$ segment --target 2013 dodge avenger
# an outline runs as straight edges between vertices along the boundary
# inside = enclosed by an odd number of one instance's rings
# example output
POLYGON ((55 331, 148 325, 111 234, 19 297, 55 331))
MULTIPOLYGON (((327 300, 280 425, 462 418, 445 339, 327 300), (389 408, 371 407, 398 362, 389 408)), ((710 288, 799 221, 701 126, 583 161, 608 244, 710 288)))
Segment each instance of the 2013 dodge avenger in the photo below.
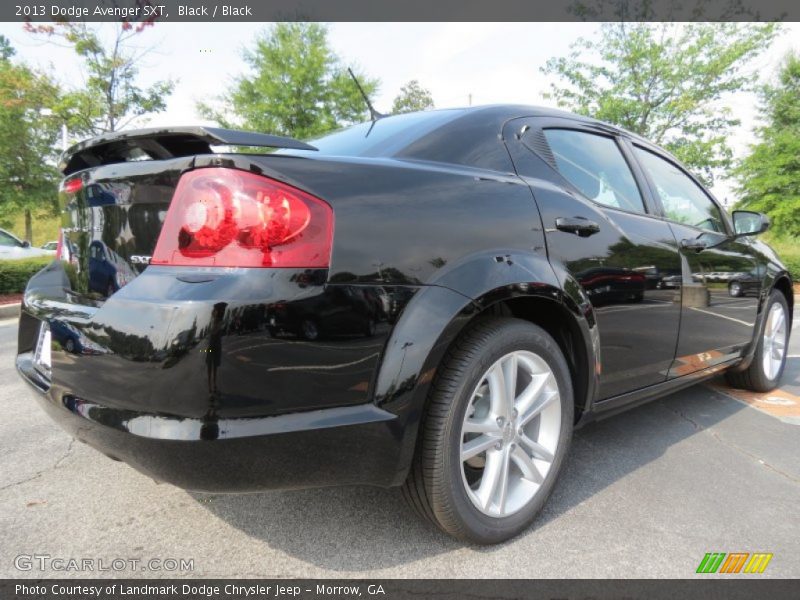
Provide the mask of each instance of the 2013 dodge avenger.
POLYGON ((188 489, 232 492, 348 484, 399 486, 416 511, 453 536, 473 542, 494 544, 528 527, 554 487, 575 427, 697 382, 725 370, 731 384, 760 392, 776 387, 784 368, 793 308, 792 280, 773 250, 754 237, 770 225, 762 214, 736 210, 730 217, 705 188, 670 155, 642 138, 600 122, 553 110, 516 105, 422 112, 382 118, 306 142, 271 135, 201 127, 148 129, 109 134, 80 143, 64 153, 61 193, 65 219, 57 260, 31 279, 22 302, 17 367, 45 411, 75 437, 153 477, 188 489), (748 294, 727 284, 747 274, 748 294))

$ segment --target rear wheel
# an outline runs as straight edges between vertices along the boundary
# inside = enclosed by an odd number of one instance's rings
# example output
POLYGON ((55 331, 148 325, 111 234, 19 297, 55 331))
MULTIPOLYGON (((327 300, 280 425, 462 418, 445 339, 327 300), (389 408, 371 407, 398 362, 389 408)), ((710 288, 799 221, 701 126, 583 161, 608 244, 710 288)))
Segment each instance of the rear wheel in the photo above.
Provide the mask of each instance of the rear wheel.
POLYGON ((767 304, 763 328, 755 352, 753 360, 746 370, 739 372, 729 372, 725 375, 729 383, 735 387, 746 389, 758 392, 768 392, 776 387, 784 370, 786 359, 786 352, 790 327, 788 306, 784 296, 779 290, 774 290, 770 296, 767 304))
POLYGON ((446 532, 458 538, 475 543, 498 543, 513 537, 530 525, 551 492, 571 439, 573 423, 573 393, 567 364, 556 342, 543 329, 524 321, 502 317, 481 321, 460 337, 443 362, 433 386, 413 465, 404 488, 404 495, 412 506, 446 532))
POLYGON ((743 295, 742 285, 738 281, 734 281, 729 284, 729 295, 733 297, 739 297, 743 295))

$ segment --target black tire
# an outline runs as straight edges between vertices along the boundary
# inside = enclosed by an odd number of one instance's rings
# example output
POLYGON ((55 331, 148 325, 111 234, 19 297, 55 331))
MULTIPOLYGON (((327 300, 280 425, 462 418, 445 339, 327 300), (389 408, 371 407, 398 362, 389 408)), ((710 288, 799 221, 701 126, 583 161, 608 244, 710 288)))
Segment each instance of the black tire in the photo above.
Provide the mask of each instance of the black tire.
POLYGON ((480 321, 463 333, 448 351, 438 371, 431 390, 425 415, 420 427, 416 452, 410 472, 403 488, 403 494, 409 504, 423 517, 454 537, 471 543, 486 544, 500 543, 517 535, 529 526, 543 507, 553 488, 571 440, 573 426, 574 396, 567 362, 554 339, 541 328, 528 322, 510 318, 489 318, 480 321), (518 350, 528 350, 542 358, 554 374, 561 399, 561 420, 559 440, 550 469, 535 496, 520 511, 504 517, 492 517, 479 511, 469 499, 462 480, 460 455, 462 422, 473 391, 489 367, 506 354, 518 350))
POLYGON ((784 371, 788 352, 788 344, 791 328, 788 306, 785 296, 779 290, 773 290, 765 306, 764 319, 758 334, 758 341, 753 359, 748 368, 742 371, 726 371, 727 382, 733 387, 762 393, 770 391, 776 388, 784 371), (767 316, 775 303, 782 306, 786 320, 786 344, 783 358, 783 362, 774 378, 770 379, 764 370, 762 358, 764 350, 764 330, 766 326, 767 316))

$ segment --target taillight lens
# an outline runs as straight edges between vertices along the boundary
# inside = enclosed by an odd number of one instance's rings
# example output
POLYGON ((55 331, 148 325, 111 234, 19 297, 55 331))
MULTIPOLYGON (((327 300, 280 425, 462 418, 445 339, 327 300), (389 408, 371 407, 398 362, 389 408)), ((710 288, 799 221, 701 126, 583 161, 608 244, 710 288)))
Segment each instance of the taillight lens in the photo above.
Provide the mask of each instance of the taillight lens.
POLYGON ((249 172, 225 168, 206 168, 190 171, 182 176, 176 189, 151 261, 155 265, 223 266, 228 267, 328 267, 331 253, 333 219, 332 208, 325 202, 289 185, 249 172))
POLYGON ((63 180, 60 187, 61 191, 70 194, 75 194, 83 188, 83 180, 79 177, 75 177, 69 179, 63 180))

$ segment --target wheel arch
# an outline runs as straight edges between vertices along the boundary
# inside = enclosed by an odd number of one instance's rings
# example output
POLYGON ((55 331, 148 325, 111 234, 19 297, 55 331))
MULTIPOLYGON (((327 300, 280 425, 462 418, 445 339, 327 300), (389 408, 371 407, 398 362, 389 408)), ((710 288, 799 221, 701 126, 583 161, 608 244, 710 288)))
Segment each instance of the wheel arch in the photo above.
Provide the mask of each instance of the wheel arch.
MULTIPOLYGON (((399 485, 404 480, 414 454, 419 426, 423 418, 431 385, 439 365, 452 345, 463 331, 477 320, 489 316, 511 316, 537 324, 553 336, 567 359, 575 393, 575 412, 580 418, 589 413, 596 389, 599 369, 599 346, 593 312, 587 299, 581 297, 578 283, 567 280, 563 290, 548 263, 549 281, 529 281, 516 281, 490 287, 473 298, 459 291, 437 285, 423 286, 404 310, 385 348, 373 390, 373 400, 382 408, 397 415, 395 434, 401 447, 394 483, 399 485)), ((502 269, 500 262, 492 260, 497 269, 502 269)))
MULTIPOLYGON (((789 311, 790 322, 793 318, 794 299, 793 284, 790 274, 785 270, 778 273, 773 279, 764 298, 768 298, 774 290, 781 292, 785 297, 789 311)), ((767 300, 761 300, 762 308, 759 309, 759 312, 754 329, 753 338, 742 360, 730 369, 734 373, 745 371, 750 365, 754 359, 756 346, 763 327, 766 312, 763 308, 767 300)), ((788 331, 791 337, 791 326, 788 331)))
POLYGON ((786 299, 790 315, 790 319, 793 319, 794 296, 792 280, 787 272, 784 272, 776 278, 773 287, 783 293, 786 299))

